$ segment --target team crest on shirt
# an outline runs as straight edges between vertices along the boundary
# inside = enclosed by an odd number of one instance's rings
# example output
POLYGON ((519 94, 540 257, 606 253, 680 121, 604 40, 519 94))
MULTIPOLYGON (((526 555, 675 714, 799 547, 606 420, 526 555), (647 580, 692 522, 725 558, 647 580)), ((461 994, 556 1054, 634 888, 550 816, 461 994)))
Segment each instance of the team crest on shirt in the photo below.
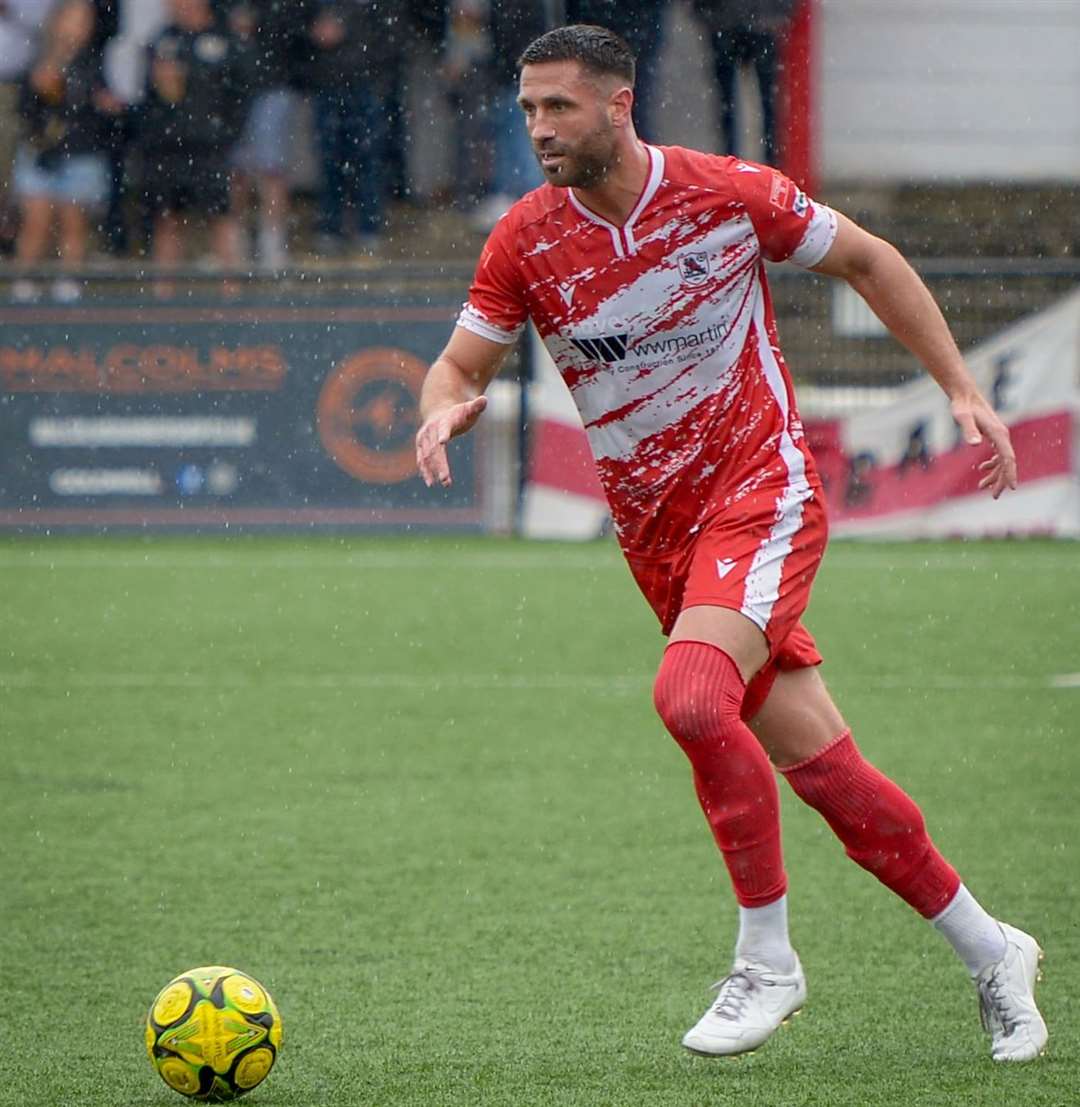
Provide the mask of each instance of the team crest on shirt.
POLYGON ((705 283, 709 278, 711 270, 709 253, 704 251, 685 253, 679 256, 678 263, 683 286, 697 286, 705 283))

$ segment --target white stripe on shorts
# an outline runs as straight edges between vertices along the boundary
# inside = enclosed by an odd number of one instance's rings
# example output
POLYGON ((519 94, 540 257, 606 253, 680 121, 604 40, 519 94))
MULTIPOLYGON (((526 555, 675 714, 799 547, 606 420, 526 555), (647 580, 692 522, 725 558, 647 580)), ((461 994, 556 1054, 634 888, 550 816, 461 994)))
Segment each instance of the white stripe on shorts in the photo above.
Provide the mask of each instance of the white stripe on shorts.
POLYGON ((758 352, 767 382, 779 407, 785 425, 780 437, 780 453, 788 471, 788 481, 778 501, 776 522, 756 552, 747 575, 741 612, 761 628, 764 633, 779 595, 779 589, 785 561, 792 548, 792 539, 802 525, 803 503, 813 495, 806 477, 805 458, 790 436, 787 426, 789 411, 788 397, 782 372, 771 347, 765 320, 763 289, 759 286, 753 313, 753 320, 757 334, 758 352))

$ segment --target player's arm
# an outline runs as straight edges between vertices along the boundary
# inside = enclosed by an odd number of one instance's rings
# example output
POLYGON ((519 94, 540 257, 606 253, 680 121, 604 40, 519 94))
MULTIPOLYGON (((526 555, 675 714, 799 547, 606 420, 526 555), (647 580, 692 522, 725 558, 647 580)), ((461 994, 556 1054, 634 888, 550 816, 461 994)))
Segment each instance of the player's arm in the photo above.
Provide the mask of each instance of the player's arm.
POLYGON ((989 487, 995 499, 1007 488, 1017 487, 1017 465, 1008 430, 980 392, 930 291, 895 247, 866 231, 837 212, 838 230, 832 245, 821 261, 812 267, 814 271, 845 280, 866 302, 893 335, 917 357, 948 397, 953 415, 968 444, 977 445, 986 437, 994 450, 992 457, 979 467, 984 471, 979 487, 989 487))
POLYGON ((452 482, 446 447, 449 439, 470 430, 486 407, 487 401, 483 393, 496 374, 511 347, 482 337, 458 325, 444 350, 431 366, 423 383, 420 400, 421 425, 416 438, 417 465, 422 478, 429 487, 437 483, 447 488, 452 482))

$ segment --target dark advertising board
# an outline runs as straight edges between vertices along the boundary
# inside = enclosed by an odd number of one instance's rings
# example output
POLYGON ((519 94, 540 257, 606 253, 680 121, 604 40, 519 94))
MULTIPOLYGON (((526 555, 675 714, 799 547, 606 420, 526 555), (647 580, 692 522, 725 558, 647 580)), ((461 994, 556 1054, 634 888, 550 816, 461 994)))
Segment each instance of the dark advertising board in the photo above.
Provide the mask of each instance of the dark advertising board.
POLYGON ((67 308, 49 306, 0 308, 0 528, 11 529, 165 527, 478 527, 484 522, 478 442, 463 439, 454 446, 455 483, 450 490, 430 491, 416 476, 413 452, 419 390, 424 373, 447 339, 461 297, 444 296, 441 303, 388 301, 302 302, 279 297, 264 302, 181 304, 98 302, 67 308))

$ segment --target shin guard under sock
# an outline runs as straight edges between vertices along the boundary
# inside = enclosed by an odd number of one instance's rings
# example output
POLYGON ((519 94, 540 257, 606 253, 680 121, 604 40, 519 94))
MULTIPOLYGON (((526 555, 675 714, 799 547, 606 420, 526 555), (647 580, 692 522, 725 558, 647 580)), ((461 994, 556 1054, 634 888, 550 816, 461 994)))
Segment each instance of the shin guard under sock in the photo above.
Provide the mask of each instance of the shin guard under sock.
POLYGON ((778 791, 772 766, 762 748, 739 715, 745 685, 735 663, 718 647, 695 641, 676 641, 667 647, 656 679, 654 700, 659 716, 691 762, 698 799, 726 863, 739 903, 745 907, 758 907, 773 902, 785 893, 787 887, 781 852, 778 791))
POLYGON ((780 770, 801 800, 820 812, 843 844, 848 855, 926 918, 936 917, 955 896, 960 886, 959 876, 932 844, 919 808, 906 793, 863 758, 849 731, 843 733, 816 754, 797 765, 780 770))

